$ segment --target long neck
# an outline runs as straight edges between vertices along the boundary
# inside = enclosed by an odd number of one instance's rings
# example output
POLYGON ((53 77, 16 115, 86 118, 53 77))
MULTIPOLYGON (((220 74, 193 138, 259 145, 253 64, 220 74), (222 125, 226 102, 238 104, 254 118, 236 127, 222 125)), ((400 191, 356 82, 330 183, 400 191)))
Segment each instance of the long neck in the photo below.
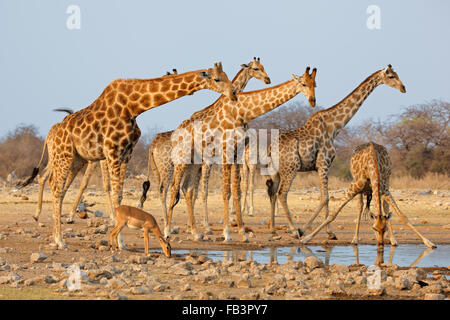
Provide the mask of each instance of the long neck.
POLYGON ((343 127, 349 122, 359 109, 362 104, 377 86, 381 84, 381 78, 379 72, 381 71, 377 71, 366 79, 360 85, 341 101, 334 106, 326 110, 320 112, 322 117, 328 125, 328 132, 332 133, 334 137, 338 134, 343 127))
POLYGON ((207 81, 199 73, 207 70, 199 70, 176 75, 165 76, 160 78, 150 79, 120 79, 112 82, 105 90, 103 94, 107 108, 118 108, 119 105, 123 109, 122 114, 124 113, 131 118, 135 118, 140 114, 148 110, 164 104, 184 96, 192 94, 199 90, 207 88, 207 81))
POLYGON ((251 77, 249 73, 248 68, 242 68, 235 77, 232 81, 232 83, 234 90, 238 93, 243 91, 247 85, 251 77))
POLYGON ((233 104, 243 123, 246 123, 253 119, 274 109, 296 96, 300 91, 300 86, 296 80, 291 80, 275 86, 265 89, 238 94, 238 103, 233 104))

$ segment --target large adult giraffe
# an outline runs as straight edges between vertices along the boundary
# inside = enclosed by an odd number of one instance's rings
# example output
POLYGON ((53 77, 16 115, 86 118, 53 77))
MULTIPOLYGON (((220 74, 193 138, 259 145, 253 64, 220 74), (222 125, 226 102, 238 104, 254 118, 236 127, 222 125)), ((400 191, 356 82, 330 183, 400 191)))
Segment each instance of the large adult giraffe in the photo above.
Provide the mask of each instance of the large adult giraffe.
MULTIPOLYGON (((70 213, 66 223, 70 224, 74 222, 74 216, 77 210, 79 204, 82 199, 83 194, 87 187, 90 179, 96 167, 100 164, 103 186, 107 199, 110 212, 110 219, 114 221, 114 209, 112 203, 108 169, 106 160, 102 160, 100 161, 89 161, 81 182, 70 213)), ((49 164, 44 170, 42 174, 38 174, 36 178, 38 181, 38 197, 36 211, 33 217, 36 221, 38 221, 42 208, 43 193, 45 184, 51 172, 49 164)), ((137 139, 131 143, 133 144, 132 149, 134 148, 141 134, 140 128, 136 126, 133 136, 137 139)), ((53 111, 65 112, 69 114, 73 114, 73 110, 65 108, 58 108, 53 111)), ((53 135, 56 131, 59 124, 54 124, 47 135, 53 135)), ((123 185, 125 176, 125 172, 121 172, 119 183, 123 185)), ((131 158, 132 151, 131 150, 126 161, 128 163, 131 158)), ((174 75, 178 74, 177 69, 172 69, 174 75)), ((172 75, 168 71, 165 76, 172 75)))
MULTIPOLYGON (((363 102, 378 85, 384 84, 397 89, 404 93, 407 90, 390 64, 387 68, 377 71, 364 80, 360 85, 341 101, 332 107, 313 114, 302 127, 286 133, 280 134, 279 145, 279 163, 277 173, 273 175, 266 181, 271 204, 271 230, 275 234, 275 226, 274 209, 277 197, 288 220, 290 230, 295 236, 299 237, 303 234, 303 230, 294 227, 287 203, 287 196, 293 180, 298 172, 317 171, 319 176, 321 195, 320 203, 313 216, 304 229, 309 229, 313 221, 325 206, 325 215, 327 219, 329 212, 328 205, 329 201, 328 188, 328 172, 335 155, 334 140, 342 128, 346 125, 359 109, 363 102)), ((337 239, 328 223, 327 232, 330 239, 337 239)))
MULTIPOLYGON (((147 197, 146 195, 150 185, 150 171, 156 179, 156 184, 164 214, 165 221, 167 221, 167 206, 166 202, 169 186, 172 179, 174 166, 171 158, 172 152, 171 136, 174 130, 163 132, 156 135, 149 148, 148 157, 148 170, 147 179, 143 184, 143 193, 138 206, 142 208, 147 197)), ((265 71, 264 67, 261 63, 259 58, 255 57, 250 63, 241 65, 241 69, 232 80, 232 84, 235 92, 242 92, 247 85, 251 78, 255 78, 270 85, 270 79, 265 71)), ((203 197, 205 220, 205 227, 209 234, 211 231, 209 224, 207 204, 208 188, 208 179, 211 167, 205 163, 202 167, 202 175, 203 197)), ((180 188, 186 197, 186 188, 180 188)), ((219 102, 219 98, 212 106, 219 102)))
MULTIPOLYGON (((120 206, 121 191, 120 176, 125 172, 128 156, 136 140, 137 116, 148 110, 202 89, 210 89, 224 94, 232 100, 238 100, 232 89, 231 83, 222 69, 222 65, 216 63, 213 68, 200 70, 174 75, 169 75, 152 79, 120 79, 112 81, 91 105, 67 117, 63 120, 50 140, 47 138, 45 144, 48 150, 49 162, 51 170, 49 182, 52 193, 54 226, 53 233, 55 242, 60 249, 66 247, 61 235, 61 217, 62 203, 67 189, 80 169, 84 167, 88 161, 97 161, 106 159, 112 192, 112 200, 114 208, 120 206)), ((39 166, 34 169, 31 177, 20 186, 23 187, 32 181, 39 171, 39 166)), ((125 248, 124 241, 120 238, 120 247, 125 248)))
POLYGON ((237 94, 238 98, 237 102, 232 101, 223 95, 217 104, 208 107, 196 113, 181 124, 172 136, 174 173, 170 189, 171 193, 169 205, 168 220, 164 232, 167 238, 170 234, 170 227, 173 209, 179 197, 179 192, 182 180, 187 190, 186 197, 191 233, 197 238, 201 237, 195 229, 195 220, 192 209, 196 186, 195 182, 203 161, 210 165, 215 161, 222 163, 222 194, 224 206, 223 233, 226 242, 231 241, 229 221, 228 201, 230 194, 230 184, 232 180, 233 196, 239 232, 242 236, 244 241, 248 241, 242 221, 240 206, 239 169, 235 159, 230 159, 231 153, 236 154, 233 150, 245 142, 245 133, 243 127, 251 120, 274 109, 294 97, 301 92, 309 101, 311 106, 315 106, 315 82, 316 68, 309 74, 309 66, 302 76, 292 75, 294 79, 270 88, 237 94), (200 155, 200 165, 195 163, 200 155), (221 159, 213 159, 217 156, 221 159), (217 154, 213 153, 216 148, 217 154))

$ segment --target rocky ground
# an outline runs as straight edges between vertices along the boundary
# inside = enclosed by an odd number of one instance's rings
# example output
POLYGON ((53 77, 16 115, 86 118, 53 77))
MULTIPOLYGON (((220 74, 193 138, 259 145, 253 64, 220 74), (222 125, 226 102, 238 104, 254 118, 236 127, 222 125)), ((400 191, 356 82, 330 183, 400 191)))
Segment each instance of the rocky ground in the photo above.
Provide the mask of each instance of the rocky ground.
MULTIPOLYGON (((426 268, 400 267, 394 264, 382 264, 380 269, 365 265, 326 265, 319 258, 311 256, 301 261, 288 260, 285 264, 272 263, 264 264, 238 257, 214 261, 200 250, 247 250, 283 246, 298 246, 298 241, 286 232, 286 219, 281 215, 277 216, 278 233, 275 237, 268 232, 268 200, 263 189, 257 191, 255 198, 255 215, 243 217, 250 234, 249 243, 242 243, 238 234, 233 232, 233 244, 222 244, 220 222, 222 214, 221 193, 212 191, 209 201, 210 219, 214 232, 201 242, 193 240, 185 225, 187 221, 185 203, 181 200, 174 213, 174 225, 178 227, 178 233, 173 235, 171 242, 173 250, 182 249, 188 250, 186 254, 174 254, 170 259, 163 255, 154 237, 150 240, 151 253, 148 257, 143 254, 143 238, 140 231, 125 229, 123 233, 129 250, 110 254, 108 238, 110 228, 105 199, 100 189, 91 188, 86 194, 87 201, 97 203, 92 209, 102 212, 102 218, 88 212, 87 220, 77 217, 74 224, 64 224, 62 228, 68 249, 58 251, 52 243, 52 226, 50 196, 47 191, 44 196, 46 201, 39 223, 33 220, 37 196, 35 186, 22 191, 4 188, 0 192, 0 299, 18 298, 63 299, 302 299, 423 299, 437 300, 448 298, 450 293, 449 266, 426 268)), ((438 245, 450 243, 449 191, 443 190, 395 190, 394 195, 401 209, 421 233, 438 245)), ((348 245, 353 237, 357 201, 352 201, 332 225, 339 240, 327 241, 326 232, 321 232, 310 244, 332 245, 337 244, 348 245)), ((319 191, 311 188, 291 192, 288 200, 296 222, 301 226, 307 221, 313 209, 318 203, 319 191)), ((419 239, 394 216, 392 221, 399 245, 421 243, 419 239)), ((162 214, 159 202, 153 193, 145 205, 145 210, 154 214, 162 228, 162 214)), ((360 244, 376 242, 369 223, 363 223, 360 236, 360 244)), ((123 204, 135 205, 140 195, 138 191, 125 190, 123 204)), ((330 210, 334 209, 343 195, 343 190, 333 190, 331 194, 330 210)), ((70 190, 64 204, 64 213, 68 213, 76 191, 70 190)), ((200 222, 203 216, 200 200, 196 208, 199 231, 204 230, 200 222)), ((320 215, 314 227, 324 218, 320 215)))

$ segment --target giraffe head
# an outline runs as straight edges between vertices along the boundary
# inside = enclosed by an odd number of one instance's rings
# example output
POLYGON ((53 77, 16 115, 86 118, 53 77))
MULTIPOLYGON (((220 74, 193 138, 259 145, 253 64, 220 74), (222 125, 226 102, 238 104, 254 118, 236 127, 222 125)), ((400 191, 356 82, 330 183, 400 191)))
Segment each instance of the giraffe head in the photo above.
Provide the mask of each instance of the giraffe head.
POLYGON ((241 66, 242 68, 246 68, 248 71, 250 76, 262 81, 266 84, 270 84, 272 82, 271 81, 264 69, 263 65, 260 62, 260 58, 258 57, 259 58, 254 57, 253 61, 247 64, 242 64, 241 66))
POLYGON ((382 80, 382 84, 383 83, 389 86, 397 89, 401 92, 403 93, 407 92, 405 87, 399 78, 398 74, 394 71, 391 65, 389 64, 387 68, 383 69, 381 73, 382 80))
POLYGON ((215 63, 213 68, 209 68, 207 71, 203 71, 199 74, 207 81, 207 88, 217 92, 223 94, 233 101, 237 101, 236 91, 233 87, 231 82, 228 78, 225 72, 223 71, 221 62, 215 63))
POLYGON ((372 225, 372 229, 374 230, 377 241, 377 246, 382 246, 383 244, 384 234, 386 230, 388 220, 390 219, 392 213, 386 214, 373 215, 371 212, 370 217, 374 220, 374 224, 372 225))
POLYGON ((310 67, 308 66, 302 76, 298 76, 294 74, 292 74, 292 76, 298 83, 300 90, 301 93, 306 97, 309 102, 311 107, 315 107, 316 103, 315 93, 315 89, 316 85, 315 78, 317 70, 316 68, 313 69, 311 73, 309 73, 310 67))

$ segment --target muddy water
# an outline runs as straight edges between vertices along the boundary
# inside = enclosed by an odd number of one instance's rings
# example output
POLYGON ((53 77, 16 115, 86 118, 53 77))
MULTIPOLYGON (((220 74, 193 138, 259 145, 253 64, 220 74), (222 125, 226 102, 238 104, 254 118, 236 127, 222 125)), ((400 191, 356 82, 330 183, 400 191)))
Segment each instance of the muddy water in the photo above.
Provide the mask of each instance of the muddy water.
POLYGON ((184 254, 193 253, 207 255, 213 260, 232 261, 254 260, 262 264, 266 264, 272 262, 276 262, 282 264, 289 260, 294 261, 303 260, 309 256, 315 256, 321 259, 326 265, 337 264, 346 264, 344 265, 356 264, 373 265, 378 256, 378 260, 382 258, 384 263, 392 263, 402 267, 446 267, 450 266, 450 245, 441 245, 434 249, 430 249, 423 245, 410 245, 406 244, 395 247, 391 246, 385 246, 384 252, 377 252, 377 247, 373 245, 345 246, 330 246, 326 247, 318 246, 287 247, 273 248, 252 251, 236 250, 219 251, 197 250, 174 250, 173 253, 184 254))

